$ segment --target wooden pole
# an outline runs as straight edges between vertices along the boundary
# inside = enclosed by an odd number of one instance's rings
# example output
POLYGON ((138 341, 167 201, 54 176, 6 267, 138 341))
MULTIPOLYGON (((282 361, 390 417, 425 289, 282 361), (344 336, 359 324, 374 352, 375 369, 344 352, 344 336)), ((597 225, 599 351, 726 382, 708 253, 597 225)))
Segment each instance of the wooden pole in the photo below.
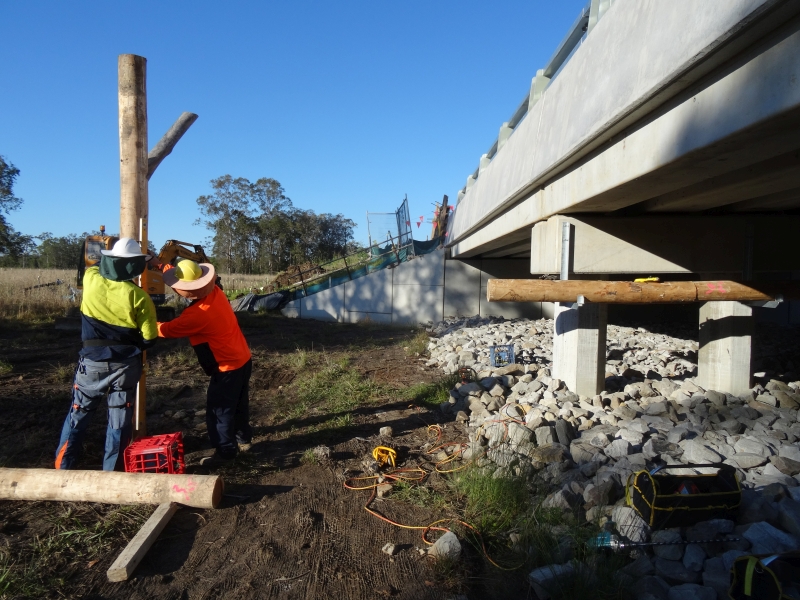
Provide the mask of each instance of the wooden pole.
POLYGON ((120 164, 120 237, 138 238, 140 223, 140 219, 146 219, 148 212, 148 188, 147 184, 148 164, 148 156, 146 78, 146 58, 130 54, 121 54, 118 59, 118 92, 119 114, 120 164))
POLYGON ((178 508, 176 503, 165 503, 160 505, 133 538, 107 571, 107 577, 110 582, 120 582, 128 579, 178 508))
POLYGON ((18 469, 0 468, 0 500, 35 500, 96 502, 114 504, 160 504, 174 502, 197 508, 216 508, 221 500, 224 484, 220 476, 153 473, 132 473, 109 471, 92 471, 45 469, 18 469))
POLYGON ((545 280, 495 279, 488 282, 487 299, 492 302, 577 302, 579 296, 592 303, 635 304, 656 304, 719 301, 771 301, 781 299, 800 299, 800 282, 750 282, 746 284, 732 281, 654 282, 640 283, 621 281, 565 280, 545 280))
MULTIPOLYGON (((118 57, 118 84, 120 163, 120 237, 127 237, 140 240, 143 253, 147 251, 148 183, 148 155, 146 77, 146 58, 130 54, 123 54, 118 57)), ((145 407, 146 403, 146 376, 144 369, 137 389, 132 438, 136 439, 146 435, 145 407)), ((147 358, 143 355, 143 366, 147 358)))

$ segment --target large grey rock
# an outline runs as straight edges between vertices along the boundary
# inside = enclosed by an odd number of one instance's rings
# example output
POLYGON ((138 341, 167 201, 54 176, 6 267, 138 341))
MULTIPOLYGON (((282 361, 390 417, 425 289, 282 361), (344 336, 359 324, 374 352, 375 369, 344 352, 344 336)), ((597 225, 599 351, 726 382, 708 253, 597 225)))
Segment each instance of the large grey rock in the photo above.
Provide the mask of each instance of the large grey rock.
POLYGON ((783 474, 789 476, 797 475, 800 471, 800 461, 797 461, 790 458, 786 458, 778 456, 772 456, 768 459, 775 467, 779 471, 783 474))
POLYGON ((547 496, 542 503, 542 506, 546 508, 556 508, 564 510, 569 510, 579 505, 580 503, 581 497, 569 490, 565 489, 561 489, 547 496))
POLYGON ((534 432, 536 439, 536 443, 540 446, 554 443, 556 440, 555 431, 554 427, 550 426, 544 426, 537 428, 534 432))
POLYGON ((623 506, 616 506, 613 510, 612 515, 612 519, 616 525, 618 531, 623 537, 632 542, 643 542, 648 541, 650 533, 650 529, 646 522, 631 508, 623 506))
POLYGON ((590 436, 589 434, 588 439, 589 444, 597 448, 605 448, 611 442, 610 437, 607 433, 603 432, 590 432, 590 436))
POLYGON ((683 454, 683 450, 675 443, 672 443, 659 437, 652 437, 642 446, 642 452, 647 459, 652 459, 665 454, 673 458, 678 458, 683 454))
POLYGON ((744 537, 752 543, 751 552, 754 554, 768 554, 800 549, 800 542, 792 535, 782 531, 765 522, 761 522, 752 524, 744 533, 744 537))
POLYGON ((731 456, 724 461, 725 464, 728 464, 741 469, 750 469, 764 465, 768 461, 767 457, 760 454, 744 453, 738 453, 731 456))
POLYGON ((706 390, 705 395, 711 403, 719 408, 726 404, 726 398, 725 394, 712 390, 706 390))
POLYGON ((716 557, 705 560, 702 576, 703 585, 713 589, 717 592, 717 599, 728 600, 728 590, 730 586, 730 569, 725 567, 724 560, 720 557, 716 557))
POLYGON ((502 397, 505 393, 505 388, 499 383, 497 383, 489 389, 489 393, 492 397, 497 398, 502 397))
POLYGON ((688 463, 701 464, 722 462, 722 458, 719 454, 698 440, 694 439, 684 443, 683 450, 684 448, 683 460, 688 463))
POLYGON ((621 439, 616 439, 603 450, 606 455, 615 459, 620 459, 628 455, 631 450, 631 445, 628 441, 621 439))
POLYGON ((763 496, 752 489, 744 489, 742 492, 742 499, 737 517, 737 523, 740 525, 765 521, 774 524, 778 524, 778 511, 776 503, 766 500, 763 496))
POLYGON ((780 407, 786 409, 797 409, 800 404, 800 396, 794 393, 790 393, 776 390, 772 392, 772 393, 778 401, 780 407))
POLYGON ((616 436, 619 438, 628 441, 632 445, 636 446, 640 446, 643 442, 643 434, 629 429, 620 429, 616 436))
POLYGON ((508 439, 515 444, 520 444, 530 442, 533 434, 529 428, 514 422, 508 424, 508 439))
POLYGON ((779 456, 784 458, 788 458, 792 460, 800 462, 800 447, 793 445, 782 445, 779 451, 779 456))
POLYGON ((689 583, 672 587, 669 592, 668 600, 717 600, 717 592, 712 588, 692 583, 689 583))
POLYGON ((550 590, 553 590, 558 584, 558 580, 562 578, 571 576, 574 572, 574 566, 569 563, 544 566, 536 569, 531 572, 528 577, 531 585, 539 598, 546 598, 550 597, 550 590))
POLYGON ((483 388, 479 384, 474 382, 471 382, 466 384, 462 385, 458 388, 458 393, 462 396, 467 396, 471 394, 479 394, 483 392, 483 388))
POLYGON ((600 454, 600 450, 593 446, 580 440, 573 440, 569 447, 572 459, 576 464, 581 465, 586 463, 595 462, 595 458, 600 454))
POLYGON ((646 407, 645 412, 646 415, 661 415, 667 413, 667 403, 664 401, 658 401, 650 404, 646 407))
POLYGON ((721 558, 725 571, 729 573, 732 566, 735 560, 740 557, 748 555, 748 553, 742 550, 734 549, 735 550, 730 550, 722 554, 721 558))
POLYGON ((639 419, 635 419, 629 422, 626 428, 631 431, 639 433, 643 435, 650 433, 650 425, 642 419, 640 417, 639 419))
POLYGON ((569 459, 570 455, 567 447, 556 443, 536 447, 531 458, 534 463, 548 464, 557 463, 563 463, 569 459))
POLYGON ((567 421, 559 419, 555 425, 555 433, 558 442, 566 446, 571 444, 572 440, 576 438, 576 434, 572 424, 567 421))
POLYGON ((661 577, 669 583, 673 585, 678 585, 686 583, 698 583, 702 578, 698 572, 687 569, 680 560, 669 560, 657 557, 655 563, 656 574, 661 577))
POLYGON ((588 484, 583 492, 584 508, 587 510, 595 506, 608 506, 612 501, 612 494, 615 488, 615 483, 613 479, 609 479, 595 484, 588 484))
POLYGON ((428 555, 440 559, 445 559, 454 561, 459 559, 461 552, 461 545, 456 535, 451 532, 445 532, 428 550, 428 555))
POLYGON ((680 561, 684 553, 684 545, 681 543, 683 539, 679 531, 671 529, 667 530, 656 531, 652 535, 652 542, 669 544, 661 546, 657 545, 652 548, 655 555, 660 558, 672 561, 680 561))
MULTIPOLYGON (((734 532, 735 522, 727 519, 714 519, 697 523, 686 531, 686 541, 704 542, 717 539, 723 540, 728 535, 734 532)), ((718 543, 707 543, 701 544, 702 549, 709 555, 714 555, 731 547, 729 543, 722 542, 718 543)))
POLYGON ((800 504, 789 497, 784 497, 777 505, 779 514, 778 521, 782 529, 795 536, 800 537, 800 504))
POLYGON ((738 453, 743 453, 754 454, 766 457, 769 457, 772 453, 768 446, 761 442, 743 437, 734 444, 734 449, 738 455, 738 453))
MULTIPOLYGON (((761 394, 756 397, 755 402, 770 407, 777 407, 777 399, 773 396, 769 394, 761 394)), ((758 407, 756 407, 757 410, 762 410, 758 407)))
POLYGON ((636 600, 670 600, 668 598, 670 587, 663 579, 657 576, 646 576, 639 580, 635 586, 635 596, 636 600))
POLYGON ((685 549, 682 561, 685 567, 690 570, 699 572, 703 570, 704 563, 707 557, 706 553, 700 545, 694 544, 688 544, 685 549))
POLYGON ((636 579, 638 579, 653 575, 655 571, 654 565, 650 559, 646 554, 642 553, 631 563, 622 568, 622 572, 636 579))

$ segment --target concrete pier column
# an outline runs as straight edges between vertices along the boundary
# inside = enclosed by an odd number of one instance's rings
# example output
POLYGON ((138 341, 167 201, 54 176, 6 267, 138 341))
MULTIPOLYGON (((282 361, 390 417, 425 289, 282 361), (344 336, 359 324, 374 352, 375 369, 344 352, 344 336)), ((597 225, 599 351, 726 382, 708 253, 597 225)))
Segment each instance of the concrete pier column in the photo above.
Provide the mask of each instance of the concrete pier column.
POLYGON ((581 306, 557 303, 555 307, 555 316, 552 376, 564 381, 570 391, 590 397, 599 393, 604 389, 605 373, 607 317, 607 304, 585 304, 581 306))
POLYGON ((751 348, 753 329, 752 308, 739 302, 722 302, 706 302, 700 309, 698 368, 697 382, 703 388, 737 395, 750 388, 752 384, 751 348))

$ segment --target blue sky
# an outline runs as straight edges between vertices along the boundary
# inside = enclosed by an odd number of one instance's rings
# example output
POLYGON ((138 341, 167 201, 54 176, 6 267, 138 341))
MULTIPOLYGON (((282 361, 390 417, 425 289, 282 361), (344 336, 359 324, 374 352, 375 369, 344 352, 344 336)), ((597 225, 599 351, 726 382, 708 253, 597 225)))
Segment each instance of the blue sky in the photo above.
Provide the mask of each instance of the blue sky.
MULTIPOLYGON (((35 235, 47 230, 58 236, 93 229, 104 223, 110 232, 119 228, 119 157, 117 111, 117 55, 126 52, 148 58, 149 147, 153 146, 183 110, 197 113, 200 117, 150 180, 150 237, 158 246, 169 238, 203 243, 209 232, 191 224, 198 216, 195 198, 210 191, 208 181, 226 173, 247 178, 271 177, 279 180, 296 207, 343 214, 357 222, 356 239, 366 241, 365 211, 393 211, 407 193, 413 217, 432 215, 432 204, 447 194, 451 202, 528 89, 537 68, 543 67, 585 4, 585 0, 474 1, 470 0, 240 2, 43 2, 4 2, 0 24, 0 153, 22 170, 15 191, 26 203, 9 217, 16 230, 35 235)), ((418 230, 420 239, 430 230, 424 226, 418 230)))

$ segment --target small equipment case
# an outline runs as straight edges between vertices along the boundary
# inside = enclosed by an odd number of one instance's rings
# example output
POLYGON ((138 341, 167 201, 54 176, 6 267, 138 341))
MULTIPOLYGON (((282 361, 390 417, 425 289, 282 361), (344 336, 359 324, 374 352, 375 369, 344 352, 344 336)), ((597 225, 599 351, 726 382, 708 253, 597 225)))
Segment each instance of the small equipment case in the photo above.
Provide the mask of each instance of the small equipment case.
POLYGON ((629 476, 626 487, 626 501, 645 521, 652 529, 661 529, 667 527, 691 526, 699 522, 717 518, 733 519, 741 502, 741 487, 734 467, 724 464, 689 464, 659 467, 650 471, 642 470, 629 476), (716 468, 717 472, 713 474, 674 475, 660 472, 669 470, 699 468, 716 468))

